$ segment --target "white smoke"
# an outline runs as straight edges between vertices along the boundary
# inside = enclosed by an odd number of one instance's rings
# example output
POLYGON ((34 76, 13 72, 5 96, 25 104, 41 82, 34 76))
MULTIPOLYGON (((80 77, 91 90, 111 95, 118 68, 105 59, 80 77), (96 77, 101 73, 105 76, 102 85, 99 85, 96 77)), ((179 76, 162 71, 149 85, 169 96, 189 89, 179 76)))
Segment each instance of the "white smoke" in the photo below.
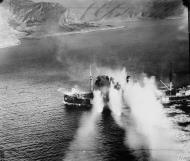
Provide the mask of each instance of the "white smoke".
POLYGON ((69 160, 93 160, 93 158, 91 158, 91 153, 96 147, 96 142, 95 140, 97 133, 96 125, 103 110, 104 103, 103 102, 103 98, 100 91, 94 91, 93 107, 92 111, 89 113, 85 113, 82 117, 79 129, 78 128, 77 133, 74 140, 69 148, 69 151, 64 160, 66 161, 69 160))
POLYGON ((69 95, 78 94, 78 93, 81 94, 86 93, 76 85, 72 88, 70 89, 72 90, 69 90, 65 88, 59 88, 57 91, 63 94, 69 95))
POLYGON ((185 33, 186 35, 188 32, 188 9, 186 8, 184 8, 184 13, 183 13, 181 25, 179 26, 179 30, 185 33))
POLYGON ((0 48, 4 48, 12 46, 19 45, 20 43, 19 36, 19 32, 15 30, 12 28, 11 27, 8 22, 9 21, 9 17, 11 16, 10 12, 2 7, 0 7, 0 48))
POLYGON ((127 85, 125 89, 125 98, 127 102, 131 109, 131 116, 133 123, 128 129, 129 132, 127 138, 126 142, 130 147, 140 149, 144 147, 148 148, 152 158, 161 161, 174 161, 179 159, 178 156, 181 149, 175 138, 175 132, 166 116, 162 105, 157 98, 157 89, 153 78, 149 79, 145 78, 142 86, 140 83, 132 83, 127 85))
POLYGON ((116 71, 108 72, 113 77, 121 84, 121 90, 116 90, 113 86, 113 84, 111 84, 109 95, 110 100, 109 105, 112 112, 112 115, 117 124, 126 131, 126 145, 135 150, 135 155, 139 157, 141 150, 139 149, 146 149, 150 154, 151 159, 161 161, 177 161, 182 149, 178 142, 176 136, 175 137, 176 132, 172 127, 172 123, 168 119, 166 115, 163 107, 158 97, 160 96, 160 92, 157 87, 154 78, 143 78, 142 81, 126 83, 126 75, 127 75, 125 70, 120 70, 116 71), (122 118, 122 113, 124 113, 126 107, 130 107, 130 114, 128 115, 129 123, 126 125, 122 118))
POLYGON ((109 91, 109 95, 110 101, 109 100, 110 106, 110 107, 114 115, 121 116, 122 112, 122 106, 123 108, 122 99, 122 95, 121 90, 119 90, 115 89, 113 84, 111 82, 111 86, 109 91))
POLYGON ((112 110, 112 115, 117 124, 121 127, 123 127, 123 123, 122 122, 121 117, 123 110, 124 109, 122 109, 124 105, 123 104, 122 95, 122 91, 120 90, 116 90, 114 87, 113 83, 111 83, 111 86, 109 92, 109 105, 111 112, 112 110))
MULTIPOLYGON (((121 128, 125 130, 126 134, 125 142, 126 146, 134 150, 134 156, 143 158, 143 151, 145 150, 150 156, 150 160, 165 161, 178 161, 181 154, 182 154, 183 150, 176 137, 176 131, 172 128, 172 124, 167 117, 164 109, 158 97, 160 93, 156 85, 154 78, 146 78, 142 79, 143 81, 134 82, 126 83, 126 75, 127 75, 125 70, 120 70, 111 72, 111 70, 107 70, 106 73, 111 73, 107 75, 114 77, 116 82, 117 80, 121 85, 121 89, 116 91, 112 82, 109 91, 109 106, 112 113, 111 113, 115 121, 121 128), (126 108, 130 108, 130 110, 127 110, 128 114, 125 114, 126 108), (127 116, 127 118, 123 117, 127 116)), ((78 153, 74 153, 73 151, 77 151, 77 148, 85 150, 97 147, 96 140, 98 129, 96 129, 97 121, 98 121, 104 105, 102 96, 101 91, 95 91, 94 94, 93 104, 93 108, 91 112, 86 114, 82 118, 81 124, 74 141, 71 146, 69 155, 67 155, 66 160, 71 160, 80 156, 80 159, 88 160, 90 155, 88 154, 83 155, 78 153)))

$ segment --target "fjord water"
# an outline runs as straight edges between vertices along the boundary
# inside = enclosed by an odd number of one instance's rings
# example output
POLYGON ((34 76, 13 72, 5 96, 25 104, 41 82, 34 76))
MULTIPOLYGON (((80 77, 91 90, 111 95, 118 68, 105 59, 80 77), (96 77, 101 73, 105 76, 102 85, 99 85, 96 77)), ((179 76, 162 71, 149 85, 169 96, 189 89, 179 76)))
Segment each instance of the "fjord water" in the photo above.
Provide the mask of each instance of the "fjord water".
MULTIPOLYGON (((150 75, 161 75, 167 81, 169 62, 171 59, 175 65, 176 74, 175 79, 180 77, 184 79, 180 83, 184 84, 188 56, 187 52, 188 48, 187 35, 180 29, 181 23, 181 19, 174 20, 130 22, 125 29, 116 31, 104 31, 82 35, 75 35, 63 37, 52 37, 39 40, 35 39, 27 40, 23 39, 20 46, 0 50, 1 53, 0 70, 1 75, 0 82, 0 157, 10 161, 27 160, 53 161, 72 160, 130 160, 154 160, 165 159, 168 154, 172 159, 189 160, 189 136, 190 132, 189 125, 189 107, 183 107, 175 106, 168 108, 164 108, 153 98, 152 87, 141 88, 137 85, 125 87, 130 91, 126 102, 134 108, 122 109, 119 94, 116 90, 110 93, 111 97, 117 98, 116 101, 111 101, 110 107, 117 106, 112 114, 108 116, 100 113, 101 109, 101 97, 97 96, 95 103, 100 109, 99 111, 66 110, 62 104, 63 96, 56 90, 60 88, 70 88, 76 85, 80 88, 84 89, 88 89, 89 65, 94 63, 100 68, 93 73, 103 73, 105 68, 112 69, 123 66, 132 74, 144 72, 150 75), (138 101, 129 98, 134 96, 138 101), (149 96, 143 95, 144 91, 149 96), (134 104, 139 101, 142 104, 134 104), (171 148, 167 146, 175 145, 171 148)), ((152 82, 147 83, 152 85, 152 82)))

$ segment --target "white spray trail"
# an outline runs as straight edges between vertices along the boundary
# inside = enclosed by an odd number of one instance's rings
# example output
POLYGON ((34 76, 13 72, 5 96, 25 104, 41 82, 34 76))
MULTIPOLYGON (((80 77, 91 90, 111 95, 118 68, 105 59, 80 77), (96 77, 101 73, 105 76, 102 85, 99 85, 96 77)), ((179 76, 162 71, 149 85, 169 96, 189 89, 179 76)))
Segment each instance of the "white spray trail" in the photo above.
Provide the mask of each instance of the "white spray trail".
POLYGON ((153 79, 145 79, 143 86, 138 83, 133 83, 126 85, 125 92, 125 98, 127 102, 131 109, 131 117, 133 122, 131 126, 127 128, 128 132, 126 141, 128 146, 132 148, 139 149, 145 146, 150 151, 151 158, 160 161, 177 161, 179 152, 179 144, 175 140, 174 131, 171 127, 170 123, 165 115, 163 108, 159 100, 157 100, 157 89, 153 79))
POLYGON ((0 48, 4 48, 12 46, 19 45, 20 43, 19 38, 18 40, 18 36, 19 32, 10 27, 9 22, 8 24, 8 20, 10 16, 10 15, 9 11, 5 9, 2 7, 0 7, 0 48))
POLYGON ((109 105, 112 112, 112 115, 117 124, 126 131, 126 145, 135 150, 136 150, 134 154, 138 157, 143 157, 140 149, 146 149, 150 154, 150 160, 165 161, 178 161, 180 156, 181 151, 181 147, 177 141, 175 134, 176 131, 172 128, 172 124, 169 121, 165 113, 164 109, 162 105, 158 99, 160 92, 157 88, 154 78, 144 78, 142 82, 132 83, 134 82, 126 83, 126 74, 125 69, 121 71, 113 71, 111 76, 113 77, 115 81, 120 83, 122 90, 118 90, 114 89, 114 85, 112 83, 110 88, 109 95, 110 100, 109 105), (126 127, 125 121, 121 117, 122 112, 125 112, 124 107, 126 103, 130 109, 130 113, 127 119, 129 120, 126 127))
POLYGON ((122 95, 122 91, 120 90, 116 90, 114 87, 113 83, 112 82, 109 90, 109 105, 111 112, 112 110, 112 115, 117 124, 121 127, 123 127, 122 120, 121 122, 121 117, 123 110, 122 112, 123 108, 122 110, 123 106, 122 95))
POLYGON ((103 112, 103 107, 104 105, 102 96, 100 91, 94 91, 93 108, 91 112, 89 113, 84 114, 82 117, 79 129, 78 128, 77 133, 73 142, 72 142, 68 152, 64 160, 66 161, 71 160, 93 160, 93 158, 91 158, 91 154, 96 147, 96 143, 95 141, 97 133, 96 124, 98 120, 101 115, 102 110, 103 112))
POLYGON ((117 90, 115 89, 113 84, 111 82, 111 86, 109 92, 110 103, 109 101, 110 105, 110 107, 114 115, 121 116, 122 112, 122 95, 121 90, 117 90))
POLYGON ((184 8, 184 12, 182 22, 179 28, 179 30, 182 30, 188 32, 188 9, 186 8, 184 8))
POLYGON ((92 113, 96 114, 94 115, 100 114, 103 110, 104 105, 103 100, 103 98, 101 94, 101 91, 98 90, 93 92, 94 96, 93 103, 93 109, 92 113))

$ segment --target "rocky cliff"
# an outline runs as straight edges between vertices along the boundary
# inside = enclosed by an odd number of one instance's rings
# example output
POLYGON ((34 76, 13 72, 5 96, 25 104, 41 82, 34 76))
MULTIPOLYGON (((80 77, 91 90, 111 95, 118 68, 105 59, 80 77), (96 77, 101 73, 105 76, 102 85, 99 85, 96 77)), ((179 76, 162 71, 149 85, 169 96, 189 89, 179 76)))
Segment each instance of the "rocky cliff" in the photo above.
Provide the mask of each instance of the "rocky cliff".
POLYGON ((159 19, 166 18, 175 16, 179 16, 183 13, 183 9, 181 1, 177 0, 155 0, 139 1, 135 3, 124 0, 110 0, 112 1, 98 2, 94 2, 89 5, 81 15, 80 19, 94 20, 98 20, 116 18, 121 18, 125 19, 130 18, 161 18, 159 19))
POLYGON ((29 33, 39 30, 44 32, 48 32, 55 31, 59 30, 67 32, 79 30, 87 28, 95 27, 99 27, 103 21, 115 19, 124 20, 130 19, 147 18, 160 19, 179 16, 183 13, 183 6, 181 1, 177 0, 151 0, 132 2, 125 0, 107 0, 97 1, 90 2, 84 6, 74 6, 76 5, 68 6, 64 6, 60 3, 50 2, 35 2, 31 0, 7 0, 6 5, 13 14, 15 19, 12 19, 11 24, 15 26, 19 30, 25 31, 29 33), (94 25, 94 23, 98 23, 100 25, 94 25), (93 24, 90 23, 93 22, 93 24))

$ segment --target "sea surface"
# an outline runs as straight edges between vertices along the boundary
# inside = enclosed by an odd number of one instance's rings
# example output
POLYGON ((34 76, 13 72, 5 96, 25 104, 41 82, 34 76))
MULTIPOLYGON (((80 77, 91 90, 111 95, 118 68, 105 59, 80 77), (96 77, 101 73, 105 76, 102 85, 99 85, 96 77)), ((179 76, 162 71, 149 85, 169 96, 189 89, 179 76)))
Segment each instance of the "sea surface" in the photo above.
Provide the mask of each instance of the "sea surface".
MULTIPOLYGON (((3 49, 0 50, 1 55, 0 68, 0 156, 1 160, 10 161, 75 161, 120 161, 124 160, 133 161, 158 161, 151 158, 151 151, 162 154, 162 150, 166 153, 174 150, 177 155, 179 152, 179 160, 190 161, 190 109, 189 105, 181 107, 176 105, 163 108, 165 113, 167 120, 171 122, 178 142, 183 146, 183 150, 172 147, 169 149, 150 149, 147 147, 135 148, 127 145, 128 135, 129 131, 120 127, 111 115, 107 116, 102 114, 98 116, 96 124, 89 124, 93 121, 92 117, 88 117, 92 111, 78 110, 66 110, 62 102, 64 96, 57 90, 60 88, 70 89, 76 85, 84 90, 88 88, 89 65, 94 63, 98 67, 109 69, 113 69, 119 67, 124 67, 133 74, 144 72, 150 75, 162 75, 163 80, 167 80, 171 58, 174 62, 178 62, 175 67, 175 79, 180 77, 185 79, 177 81, 179 84, 183 84, 186 77, 187 68, 188 48, 187 36, 180 28, 182 20, 178 20, 173 20, 138 22, 132 22, 124 29, 117 31, 104 31, 89 33, 85 35, 78 35, 62 37, 56 37, 40 39, 23 40, 20 46, 3 49), (83 137, 89 132, 89 137, 83 137), (96 128, 88 131, 90 127, 96 128)), ((127 124, 134 121, 130 117, 130 109, 124 109, 123 119, 127 124)), ((143 142, 143 137, 138 139, 143 142)))
MULTIPOLYGON (((4 81, 0 91, 1 97, 0 120, 1 124, 0 128, 1 155, 2 159, 10 161, 26 160, 27 161, 33 160, 48 161, 75 160, 79 161, 92 160, 100 160, 104 161, 111 160, 115 161, 120 160, 150 160, 149 149, 143 148, 134 149, 125 144, 126 140, 127 131, 122 129, 115 121, 111 115, 108 116, 101 114, 95 126, 96 128, 90 136, 90 140, 88 137, 81 141, 77 134, 81 124, 81 120, 85 114, 91 113, 90 111, 80 110, 66 110, 62 103, 63 97, 57 90, 60 86, 60 84, 36 84, 25 81, 14 82, 14 80, 4 81), (138 155, 136 155, 135 151, 138 151, 138 155)), ((176 137, 184 146, 184 151, 181 160, 189 161, 190 131, 190 117, 189 106, 181 107, 174 106, 169 108, 165 108, 167 118, 173 122, 173 127, 177 130, 176 137)), ((127 122, 131 121, 129 115, 129 111, 126 108, 124 118, 127 122)), ((173 150, 181 154, 179 149, 176 150, 174 146, 169 149, 164 149, 165 152, 173 150)), ((84 124, 87 124, 92 120, 86 119, 84 124)), ((84 130, 84 135, 89 132, 84 130)), ((162 149, 151 149, 154 150, 164 150, 162 149)))

